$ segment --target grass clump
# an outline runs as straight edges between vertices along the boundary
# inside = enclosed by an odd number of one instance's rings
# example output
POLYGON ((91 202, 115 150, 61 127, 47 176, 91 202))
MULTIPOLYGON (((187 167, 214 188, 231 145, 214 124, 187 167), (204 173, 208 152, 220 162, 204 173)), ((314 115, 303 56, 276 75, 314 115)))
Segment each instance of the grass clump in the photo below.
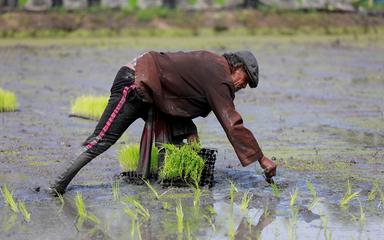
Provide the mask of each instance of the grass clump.
POLYGON ((16 97, 14 93, 10 91, 2 90, 4 89, 0 88, 0 112, 8 112, 15 111, 17 103, 16 102, 16 97))
POLYGON ((161 180, 170 179, 182 179, 187 182, 197 183, 200 182, 202 171, 204 167, 205 162, 198 154, 201 148, 198 144, 186 144, 180 147, 170 144, 164 144, 163 146, 166 151, 164 162, 164 164, 161 169, 159 175, 161 180))
POLYGON ((5 203, 9 205, 12 211, 16 213, 20 211, 19 210, 11 192, 9 190, 7 186, 8 185, 4 185, 0 190, 3 196, 5 203))
MULTIPOLYGON (((136 171, 138 167, 139 163, 140 155, 140 148, 139 144, 132 144, 124 146, 119 150, 118 156, 118 160, 123 171, 123 172, 127 172, 136 171)), ((158 164, 158 149, 154 146, 153 145, 151 152, 151 162, 150 171, 153 173, 157 172, 158 164)))
POLYGON ((356 192, 352 193, 352 188, 351 184, 348 179, 347 184, 347 190, 342 199, 340 200, 339 205, 342 207, 347 207, 350 201, 359 196, 359 192, 356 192))
POLYGON ((96 97, 98 96, 80 96, 82 97, 78 97, 72 105, 71 110, 71 115, 75 116, 80 117, 97 120, 100 119, 101 116, 108 103, 108 97, 102 96, 96 97))

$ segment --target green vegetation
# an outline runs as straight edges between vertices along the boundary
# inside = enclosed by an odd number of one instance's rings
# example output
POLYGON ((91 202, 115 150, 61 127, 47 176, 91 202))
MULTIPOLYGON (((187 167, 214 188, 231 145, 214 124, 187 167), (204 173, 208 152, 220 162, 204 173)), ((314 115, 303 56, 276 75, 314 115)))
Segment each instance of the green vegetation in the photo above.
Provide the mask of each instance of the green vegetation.
POLYGON ((64 200, 63 195, 56 191, 58 190, 54 189, 52 189, 56 192, 55 193, 59 200, 61 205, 59 211, 60 212, 61 212, 63 208, 65 203, 64 200))
POLYGON ((125 197, 122 201, 127 204, 133 205, 135 208, 136 213, 141 216, 143 221, 145 221, 149 219, 150 218, 150 214, 148 210, 137 200, 136 200, 131 197, 125 197))
POLYGON ((251 200, 253 195, 248 191, 246 192, 245 192, 242 198, 241 204, 240 207, 241 210, 247 210, 249 205, 250 200, 251 200))
POLYGON ((157 200, 158 200, 168 192, 168 190, 164 192, 161 194, 159 194, 156 190, 150 183, 148 180, 142 179, 144 183, 145 183, 155 196, 157 200))
POLYGON ((197 185, 192 189, 194 189, 194 193, 193 204, 195 209, 199 209, 200 199, 200 198, 202 194, 202 192, 198 185, 197 185))
POLYGON ((290 194, 291 196, 290 203, 290 207, 293 207, 295 204, 297 200, 298 193, 298 189, 296 187, 294 191, 294 192, 290 194))
POLYGON ((17 102, 16 101, 16 97, 14 93, 10 91, 5 90, 1 88, 0 89, 0 112, 6 112, 15 111, 16 109, 17 102))
POLYGON ((75 199, 75 203, 77 211, 79 218, 78 225, 80 225, 80 227, 85 219, 89 220, 97 224, 101 223, 100 222, 100 221, 95 215, 91 214, 86 210, 86 206, 82 195, 80 192, 77 192, 75 199))
POLYGON ((19 208, 21 213, 22 213, 23 216, 25 221, 29 222, 30 220, 30 214, 27 209, 23 201, 19 200, 18 203, 19 208))
POLYGON ((281 192, 277 184, 275 183, 271 183, 273 184, 270 184, 272 191, 273 195, 277 198, 280 198, 281 196, 281 192))
POLYGON ((3 185, 1 189, 0 190, 3 196, 5 203, 9 205, 12 211, 16 213, 20 211, 19 210, 11 192, 9 190, 7 186, 8 185, 3 185))
MULTIPOLYGON (((127 172, 136 171, 139 164, 140 154, 140 148, 139 144, 132 144, 130 145, 126 145, 122 147, 119 151, 118 155, 118 159, 123 172, 127 172)), ((158 168, 158 151, 156 147, 152 145, 150 169, 151 173, 156 173, 158 168)))
POLYGON ((230 180, 229 179, 230 187, 230 198, 231 206, 233 206, 235 195, 236 191, 237 193, 238 191, 236 187, 232 181, 230 180))
POLYGON ((184 215, 182 205, 180 200, 178 200, 176 204, 176 209, 177 223, 177 227, 179 238, 180 239, 182 239, 183 234, 184 222, 184 215))
POLYGON ((318 199, 317 194, 313 186, 309 180, 307 178, 306 182, 307 186, 310 191, 312 196, 312 200, 309 206, 308 207, 309 210, 312 210, 318 202, 318 199))
POLYGON ((71 115, 97 120, 100 119, 101 116, 108 102, 108 97, 100 96, 101 97, 91 96, 82 96, 77 98, 71 107, 71 115))
POLYGON ((366 219, 365 214, 361 201, 359 199, 360 214, 360 216, 359 221, 361 226, 364 225, 366 219))
POLYGON ((380 191, 379 183, 377 182, 374 183, 372 188, 368 194, 368 201, 373 201, 379 193, 380 191))
POLYGON ((120 183, 117 179, 116 181, 113 181, 112 186, 112 192, 113 200, 116 201, 120 198, 120 183))
POLYGON ((350 201, 359 196, 359 192, 356 192, 352 193, 352 187, 350 182, 348 179, 346 187, 347 188, 346 192, 343 197, 340 201, 339 203, 340 207, 347 207, 350 201))
POLYGON ((160 169, 160 173, 159 175, 162 180, 167 179, 182 179, 187 182, 196 183, 200 182, 202 171, 204 167, 204 160, 197 154, 200 149, 196 144, 194 145, 186 144, 180 147, 170 144, 163 144, 166 151, 163 167, 160 169))

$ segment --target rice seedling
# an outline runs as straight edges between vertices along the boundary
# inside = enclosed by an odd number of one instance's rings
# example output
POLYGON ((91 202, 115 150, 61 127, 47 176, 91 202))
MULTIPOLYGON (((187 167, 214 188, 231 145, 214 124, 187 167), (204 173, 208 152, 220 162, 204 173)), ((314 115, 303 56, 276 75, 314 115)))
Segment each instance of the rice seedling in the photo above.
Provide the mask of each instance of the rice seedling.
POLYGON ((159 194, 156 190, 150 183, 148 180, 142 179, 144 183, 145 183, 155 196, 157 200, 158 200, 167 193, 170 189, 169 189, 161 194, 159 194))
POLYGON ((317 198, 317 194, 313 186, 309 180, 307 178, 306 183, 306 184, 308 188, 309 189, 312 196, 312 198, 317 198))
POLYGON ((144 221, 148 220, 150 218, 150 214, 148 210, 138 201, 130 197, 127 197, 123 199, 124 204, 125 203, 130 204, 134 206, 137 214, 141 215, 144 221))
POLYGON ((165 210, 169 210, 170 209, 170 205, 169 202, 162 202, 162 208, 165 210))
POLYGON ((201 174, 205 164, 203 159, 199 156, 195 145, 186 144, 180 147, 170 144, 164 144, 163 146, 166 151, 164 162, 159 175, 161 179, 184 179, 184 181, 193 183, 200 182, 201 174))
POLYGON ((202 194, 202 192, 198 185, 196 185, 193 189, 194 193, 193 204, 195 209, 199 209, 200 199, 200 198, 202 194))
POLYGON ((347 190, 343 197, 340 201, 339 203, 340 207, 344 207, 348 206, 349 202, 355 198, 357 198, 359 196, 359 192, 356 192, 352 193, 352 188, 351 184, 348 179, 347 184, 347 190))
POLYGON ((132 210, 133 209, 128 208, 124 208, 124 213, 125 211, 126 215, 128 215, 131 219, 136 220, 138 219, 137 212, 132 210))
MULTIPOLYGON (((123 172, 129 172, 136 171, 139 164, 140 154, 140 148, 139 144, 129 144, 131 145, 126 145, 121 148, 118 153, 118 160, 123 172)), ((151 152, 151 162, 150 171, 153 173, 157 172, 158 164, 158 149, 154 146, 153 145, 151 152)))
POLYGON ((206 209, 211 216, 213 216, 217 215, 217 213, 213 206, 212 205, 208 205, 206 208, 206 209))
POLYGON ((308 210, 312 210, 318 202, 319 201, 317 195, 317 194, 313 186, 309 180, 306 180, 306 182, 307 186, 310 191, 312 196, 312 200, 309 206, 308 205, 308 210))
POLYGON ((242 198, 241 204, 240 207, 241 210, 245 210, 248 209, 249 203, 253 195, 252 195, 249 191, 245 192, 242 198))
POLYGON ((281 196, 281 192, 277 184, 273 183, 271 185, 270 183, 273 195, 277 198, 280 198, 281 196))
POLYGON ((291 209, 295 204, 297 200, 298 193, 298 189, 296 187, 294 191, 294 192, 289 195, 291 195, 290 204, 291 209))
POLYGON ((320 217, 322 224, 322 226, 324 230, 324 238, 327 240, 332 240, 332 234, 328 229, 328 217, 326 215, 322 215, 321 213, 320 217))
MULTIPOLYGON (((291 212, 290 217, 288 223, 288 239, 296 239, 296 229, 297 225, 298 209, 291 206, 291 212)), ((296 189, 295 192, 297 192, 296 189)))
POLYGON ((359 199, 360 214, 359 221, 361 226, 363 226, 365 222, 366 219, 365 214, 361 201, 359 199))
POLYGON ((115 180, 117 181, 113 181, 112 186, 112 192, 113 200, 116 201, 120 198, 120 185, 119 181, 115 180))
POLYGON ((368 201, 373 201, 379 193, 380 189, 378 182, 375 182, 373 185, 372 189, 369 191, 368 196, 368 201))
POLYGON ((233 206, 234 201, 235 193, 239 191, 237 189, 236 187, 232 181, 230 180, 229 179, 230 185, 230 198, 231 206, 233 206))
POLYGON ((188 222, 186 225, 186 236, 187 240, 192 240, 192 236, 190 226, 188 222))
POLYGON ((82 194, 79 192, 77 192, 75 199, 75 206, 76 204, 77 211, 79 218, 78 226, 79 225, 81 226, 83 221, 86 219, 87 219, 97 224, 101 223, 100 222, 100 220, 94 215, 87 212, 86 207, 82 194))
MULTIPOLYGON (((16 213, 12 213, 12 215, 3 222, 5 223, 2 223, 2 232, 8 233, 16 224, 17 223, 18 215, 16 213)), ((4 218, 1 219, 4 220, 4 218)))
POLYGON ((101 116, 108 103, 108 97, 102 96, 98 97, 94 96, 79 96, 72 105, 71 108, 71 115, 97 120, 100 119, 101 116))
POLYGON ((206 215, 203 215, 203 219, 204 217, 210 225, 214 233, 216 232, 216 228, 212 220, 212 218, 206 215))
POLYGON ((124 213, 130 217, 132 219, 130 232, 131 238, 132 239, 134 239, 136 229, 138 228, 136 227, 138 219, 137 212, 132 210, 129 208, 124 208, 124 213))
POLYGON ((7 186, 8 185, 3 185, 3 186, 0 190, 3 196, 5 203, 9 205, 12 211, 16 213, 20 211, 19 210, 11 192, 9 190, 7 186))
POLYGON ((6 112, 15 111, 16 109, 17 102, 16 101, 16 97, 14 93, 10 91, 7 91, 1 88, 0 89, 0 112, 6 112))
POLYGON ((61 206, 59 210, 60 211, 63 209, 65 201, 64 203, 64 200, 63 195, 56 191, 58 190, 54 189, 52 189, 54 190, 56 195, 58 198, 60 202, 61 206))
POLYGON ((24 202, 20 200, 19 199, 18 204, 19 208, 21 213, 22 213, 23 216, 25 221, 28 222, 30 221, 30 214, 25 206, 24 202))
POLYGON ((176 209, 177 223, 177 227, 179 236, 180 236, 180 234, 182 239, 184 224, 184 215, 181 202, 179 199, 176 204, 176 209))
POLYGON ((79 192, 77 192, 77 194, 75 198, 75 202, 77 210, 78 216, 81 218, 86 218, 87 214, 87 213, 84 200, 82 194, 79 192))

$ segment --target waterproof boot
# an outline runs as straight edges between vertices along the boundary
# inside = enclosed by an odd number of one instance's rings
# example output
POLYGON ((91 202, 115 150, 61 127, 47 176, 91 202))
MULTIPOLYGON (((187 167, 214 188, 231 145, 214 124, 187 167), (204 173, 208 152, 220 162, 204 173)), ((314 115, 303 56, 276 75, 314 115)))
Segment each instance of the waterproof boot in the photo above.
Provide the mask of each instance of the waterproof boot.
POLYGON ((60 174, 53 184, 50 187, 50 189, 51 193, 55 195, 60 194, 64 194, 67 187, 70 182, 80 170, 83 167, 88 163, 94 158, 92 154, 85 152, 80 154, 77 158, 69 162, 69 163, 65 170, 62 174, 60 174))

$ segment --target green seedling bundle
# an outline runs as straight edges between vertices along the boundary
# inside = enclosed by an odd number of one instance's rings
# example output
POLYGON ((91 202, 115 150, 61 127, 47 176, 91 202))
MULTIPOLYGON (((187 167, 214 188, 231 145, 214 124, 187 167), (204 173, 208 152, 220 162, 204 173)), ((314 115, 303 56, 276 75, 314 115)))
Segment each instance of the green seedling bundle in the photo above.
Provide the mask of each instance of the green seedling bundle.
POLYGON ((98 96, 80 96, 82 97, 78 97, 72 105, 71 110, 71 115, 74 116, 91 119, 97 120, 100 119, 100 118, 106 107, 108 102, 108 97, 102 96, 96 97, 98 96))
MULTIPOLYGON (((140 156, 140 148, 139 144, 129 144, 131 145, 126 145, 122 147, 119 151, 118 156, 118 160, 123 172, 132 172, 137 170, 139 162, 140 156)), ((150 169, 151 173, 156 173, 158 168, 158 152, 157 148, 153 146, 151 152, 151 164, 150 169)))
POLYGON ((15 111, 16 109, 17 102, 16 101, 16 97, 14 93, 10 91, 5 90, 1 88, 0 89, 0 112, 8 112, 15 111))
POLYGON ((200 182, 201 175, 204 167, 205 162, 198 154, 199 148, 195 147, 198 145, 191 145, 187 144, 180 147, 170 144, 164 144, 163 146, 166 151, 165 159, 164 160, 164 164, 160 170, 159 177, 163 180, 182 179, 187 182, 196 183, 200 182))

